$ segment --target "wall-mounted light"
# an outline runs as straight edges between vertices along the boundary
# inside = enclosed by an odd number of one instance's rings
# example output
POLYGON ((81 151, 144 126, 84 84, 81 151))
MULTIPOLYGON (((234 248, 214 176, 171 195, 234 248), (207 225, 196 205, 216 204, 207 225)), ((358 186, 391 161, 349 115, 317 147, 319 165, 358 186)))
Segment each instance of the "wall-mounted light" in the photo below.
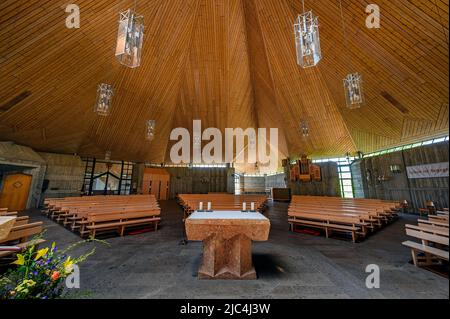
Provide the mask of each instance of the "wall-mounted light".
POLYGON ((397 174, 401 173, 401 169, 400 165, 394 164, 395 165, 390 165, 390 170, 393 174, 397 174))

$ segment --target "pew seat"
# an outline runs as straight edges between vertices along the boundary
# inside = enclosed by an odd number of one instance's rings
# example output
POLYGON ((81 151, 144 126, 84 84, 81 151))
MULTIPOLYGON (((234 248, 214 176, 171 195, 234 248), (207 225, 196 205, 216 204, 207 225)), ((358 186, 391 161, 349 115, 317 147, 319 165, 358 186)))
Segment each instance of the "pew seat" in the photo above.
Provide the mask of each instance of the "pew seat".
MULTIPOLYGON (((96 234, 100 231, 112 230, 116 229, 121 237, 123 235, 126 227, 153 224, 156 231, 161 218, 152 211, 143 211, 141 212, 129 212, 107 213, 108 214, 100 213, 90 213, 87 217, 85 224, 85 227, 90 234, 90 238, 95 238, 96 234)), ((85 233, 82 229, 81 232, 85 233)))

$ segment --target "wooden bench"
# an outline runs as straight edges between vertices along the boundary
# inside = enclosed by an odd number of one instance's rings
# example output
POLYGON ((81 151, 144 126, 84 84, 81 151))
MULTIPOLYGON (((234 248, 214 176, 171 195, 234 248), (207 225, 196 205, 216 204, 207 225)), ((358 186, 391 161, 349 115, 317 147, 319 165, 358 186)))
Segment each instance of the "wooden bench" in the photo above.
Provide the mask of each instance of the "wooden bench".
POLYGON ((10 251, 8 250, 4 251, 3 248, 0 253, 0 257, 5 257, 13 254, 17 252, 17 247, 21 250, 25 249, 31 246, 36 246, 46 241, 42 239, 33 239, 29 240, 29 237, 38 235, 42 232, 43 228, 43 222, 28 223, 28 216, 23 217, 18 217, 16 220, 14 225, 9 234, 0 244, 2 246, 11 247, 10 251))
POLYGON ((156 231, 161 218, 152 211, 142 211, 140 212, 127 212, 105 213, 89 213, 87 217, 86 224, 86 228, 89 232, 91 238, 95 238, 98 231, 102 231, 118 229, 117 230, 120 236, 123 236, 126 227, 153 224, 156 231))
POLYGON ((73 231, 78 230, 82 236, 86 234, 90 234, 94 236, 98 230, 105 230, 116 227, 122 236, 125 228, 120 226, 132 226, 147 223, 154 223, 156 231, 160 218, 160 208, 154 195, 130 195, 128 196, 105 196, 77 197, 58 199, 47 199, 44 206, 43 213, 57 222, 70 227, 73 231), (144 219, 132 214, 146 214, 144 219), (124 214, 128 214, 126 218, 124 214), (121 216, 118 220, 117 216, 121 216), (147 217, 152 215, 152 218, 147 217))
POLYGON ((431 221, 435 222, 448 223, 449 221, 449 217, 445 215, 428 215, 428 220, 431 221))
POLYGON ((348 233, 351 234, 353 243, 357 241, 358 235, 364 237, 368 234, 366 228, 368 224, 360 221, 358 217, 341 216, 307 213, 293 212, 289 217, 288 221, 290 226, 290 230, 294 231, 294 225, 307 226, 314 228, 320 228, 324 230, 327 238, 329 238, 332 231, 348 233))
MULTIPOLYGON (((290 229, 293 230, 292 222, 298 220, 298 216, 303 216, 301 219, 305 226, 306 224, 305 220, 313 221, 312 225, 323 227, 323 223, 328 224, 340 225, 337 229, 350 232, 355 243, 357 235, 364 237, 368 235, 368 230, 373 231, 389 223, 397 218, 400 205, 399 203, 386 201, 366 199, 346 199, 334 197, 308 196, 293 196, 291 203, 288 210, 288 221, 290 225, 290 229), (331 222, 331 218, 335 218, 335 222, 331 222)), ((329 230, 325 229, 327 235, 329 230)))
POLYGON ((449 254, 448 250, 449 242, 448 234, 446 237, 437 234, 411 228, 412 227, 406 227, 406 233, 407 235, 421 240, 421 244, 413 241, 406 241, 401 244, 411 249, 412 258, 415 266, 425 266, 432 265, 436 259, 448 261, 449 259, 449 254), (418 256, 419 252, 424 254, 424 257, 418 256), (434 247, 429 245, 434 245, 434 247))
POLYGON ((2 248, 0 251, 0 258, 2 258, 10 256, 20 252, 32 246, 36 246, 36 247, 45 242, 45 240, 41 239, 30 239, 32 240, 23 243, 19 243, 13 246, 1 246, 2 248))
POLYGON ((432 234, 438 235, 446 237, 449 237, 449 229, 444 227, 435 227, 431 225, 424 225, 422 226, 416 225, 407 224, 405 225, 406 229, 410 229, 427 233, 432 234))
POLYGON ((444 222, 429 220, 418 219, 418 225, 421 226, 426 225, 430 225, 434 227, 438 227, 449 228, 449 224, 448 222, 444 222))

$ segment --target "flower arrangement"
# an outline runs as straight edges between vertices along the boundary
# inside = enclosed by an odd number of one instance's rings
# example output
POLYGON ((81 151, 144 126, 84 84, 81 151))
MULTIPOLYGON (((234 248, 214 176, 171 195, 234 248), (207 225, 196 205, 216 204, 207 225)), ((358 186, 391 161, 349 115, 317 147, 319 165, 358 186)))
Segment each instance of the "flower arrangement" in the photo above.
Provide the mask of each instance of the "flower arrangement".
POLYGON ((55 299, 61 297, 64 290, 64 285, 66 278, 72 274, 76 265, 84 261, 96 251, 94 247, 90 252, 75 259, 67 255, 68 251, 85 242, 83 241, 72 245, 61 251, 57 250, 56 244, 54 242, 51 247, 44 248, 37 250, 36 246, 31 246, 22 254, 17 254, 17 259, 13 264, 17 266, 6 272, 0 279, 0 299, 55 299))

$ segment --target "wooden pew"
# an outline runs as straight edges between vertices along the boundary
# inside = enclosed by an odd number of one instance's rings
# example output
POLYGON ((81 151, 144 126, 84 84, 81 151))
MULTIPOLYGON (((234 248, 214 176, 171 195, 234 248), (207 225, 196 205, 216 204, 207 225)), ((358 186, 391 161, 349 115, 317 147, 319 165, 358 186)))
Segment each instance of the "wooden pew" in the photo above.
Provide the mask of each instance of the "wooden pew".
POLYGON ((406 234, 417 239, 421 240, 421 244, 413 241, 406 241, 401 244, 411 249, 412 258, 415 266, 425 266, 432 265, 436 259, 448 261, 449 259, 449 254, 448 250, 449 242, 449 236, 442 236, 436 233, 432 233, 425 231, 415 229, 411 227, 406 227, 406 234), (425 254, 425 256, 421 257, 417 255, 419 252, 425 254), (430 246, 431 243, 434 246, 430 246))
POLYGON ((104 230, 108 230, 112 227, 118 229, 120 235, 123 235, 125 227, 141 225, 153 223, 156 231, 160 219, 160 208, 154 195, 131 195, 129 196, 100 196, 53 199, 47 199, 43 211, 48 217, 53 219, 57 222, 62 222, 64 226, 69 226, 73 231, 78 230, 82 236, 89 233, 95 237, 97 231, 104 230))
MULTIPOLYGON (((43 222, 28 223, 28 217, 24 216, 17 219, 12 229, 7 238, 4 239, 0 244, 2 246, 7 246, 18 247, 23 250, 30 246, 37 246, 46 240, 40 239, 33 239, 29 240, 30 237, 35 236, 41 233, 43 228, 43 222)), ((14 251, 0 251, 0 258, 6 257, 11 255, 15 253, 14 251)))
POLYGON ((95 238, 96 234, 100 231, 112 230, 117 229, 120 236, 123 236, 126 227, 153 224, 156 230, 161 219, 155 211, 135 211, 131 212, 125 211, 126 212, 102 213, 89 213, 87 217, 86 227, 89 232, 91 238, 95 238))
POLYGON ((367 223, 361 221, 358 216, 345 216, 322 214, 308 213, 292 212, 289 216, 288 222, 289 222, 291 231, 293 231, 296 225, 322 229, 324 230, 328 239, 333 231, 338 232, 350 233, 352 237, 352 241, 356 243, 359 234, 364 238, 367 234, 367 223))
POLYGON ((328 238, 328 229, 332 228, 327 225, 325 229, 323 224, 330 224, 332 215, 335 219, 334 224, 340 225, 344 225, 348 228, 337 227, 352 234, 352 238, 355 243, 357 235, 366 237, 369 230, 373 231, 396 219, 398 207, 400 207, 399 203, 378 200, 354 199, 346 199, 334 197, 306 196, 293 196, 291 203, 288 210, 288 221, 291 232, 295 223, 305 226, 318 226, 315 228, 324 228, 328 238), (301 222, 297 221, 301 215, 301 222), (308 218, 312 221, 307 223, 308 218))
POLYGON ((442 227, 424 226, 415 225, 407 224, 405 226, 406 229, 409 229, 423 232, 431 234, 438 235, 446 237, 449 237, 449 229, 447 228, 442 227))
POLYGON ((428 220, 418 219, 418 225, 421 226, 427 225, 429 226, 438 227, 449 228, 449 224, 448 222, 444 222, 438 221, 428 220))
POLYGON ((445 215, 428 215, 428 220, 436 222, 447 223, 449 222, 449 217, 445 215))

